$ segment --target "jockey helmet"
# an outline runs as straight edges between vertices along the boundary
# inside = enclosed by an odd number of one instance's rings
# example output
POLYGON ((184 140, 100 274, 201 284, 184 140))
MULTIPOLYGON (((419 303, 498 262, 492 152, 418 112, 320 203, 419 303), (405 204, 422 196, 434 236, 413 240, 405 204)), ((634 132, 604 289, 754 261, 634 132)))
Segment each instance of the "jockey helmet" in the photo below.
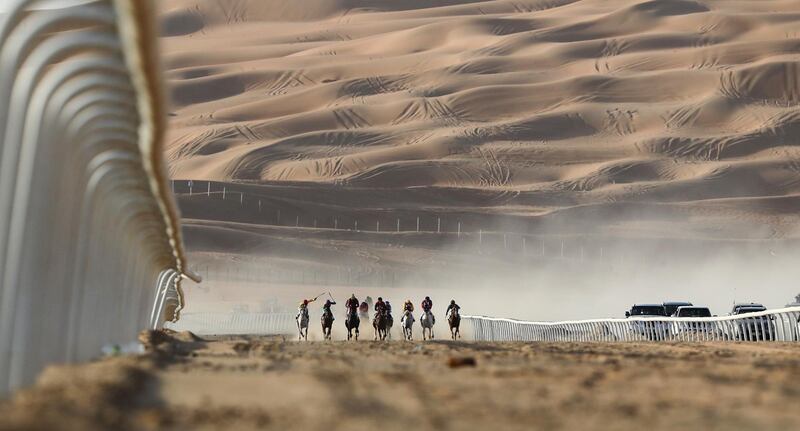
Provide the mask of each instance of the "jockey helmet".
POLYGON ((307 305, 308 304, 308 300, 306 299, 304 299, 303 302, 304 305, 307 305))
POLYGON ((378 301, 383 301, 382 297, 378 297, 378 301))
POLYGON ((452 300, 451 301, 452 306, 453 305, 457 304, 456 303, 454 299, 452 300))

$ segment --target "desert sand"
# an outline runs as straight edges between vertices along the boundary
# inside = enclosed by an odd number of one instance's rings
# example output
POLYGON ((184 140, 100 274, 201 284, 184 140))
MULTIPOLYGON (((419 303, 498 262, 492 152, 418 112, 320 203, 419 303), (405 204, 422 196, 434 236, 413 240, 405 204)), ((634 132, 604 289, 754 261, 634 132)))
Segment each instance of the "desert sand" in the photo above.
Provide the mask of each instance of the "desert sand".
POLYGON ((249 430, 264 429, 287 430, 435 430, 493 429, 514 430, 619 430, 645 427, 650 430, 788 430, 800 427, 798 379, 800 375, 797 344, 624 344, 420 342, 288 342, 273 338, 230 338, 199 340, 185 333, 163 341, 149 355, 135 358, 113 358, 73 367, 54 367, 44 372, 38 384, 0 407, 0 429, 161 430, 249 430), (472 359, 474 366, 463 364, 472 359))
MULTIPOLYGON (((320 191, 334 193, 341 206, 379 211, 429 210, 473 214, 516 214, 532 220, 555 220, 581 230, 628 232, 635 228, 647 235, 673 236, 687 220, 706 236, 773 237, 795 236, 800 190, 798 136, 800 4, 792 0, 700 1, 582 0, 409 1, 171 0, 163 2, 164 58, 174 105, 168 152, 173 178, 288 186, 296 182, 305 186, 288 190, 296 205, 313 204, 320 191)), ((264 188, 265 195, 282 193, 264 188)))
MULTIPOLYGON (((798 135, 800 4, 792 0, 694 1, 591 0, 399 1, 354 0, 169 0, 162 3, 163 58, 173 103, 167 153, 195 270, 207 276, 206 292, 196 291, 188 299, 197 306, 249 300, 252 309, 261 298, 288 297, 283 304, 293 308, 305 287, 284 296, 276 285, 320 285, 346 295, 355 287, 419 287, 433 292, 474 290, 485 294, 465 299, 472 311, 531 319, 553 319, 618 316, 632 303, 687 299, 712 306, 715 313, 725 314, 733 301, 755 301, 779 308, 795 295, 800 196, 798 135), (232 294, 245 281, 254 287, 251 294, 232 294), (186 180, 195 181, 191 197, 186 180)), ((392 299, 405 300, 407 290, 397 290, 392 299)), ((441 293, 438 303, 453 296, 441 293)))

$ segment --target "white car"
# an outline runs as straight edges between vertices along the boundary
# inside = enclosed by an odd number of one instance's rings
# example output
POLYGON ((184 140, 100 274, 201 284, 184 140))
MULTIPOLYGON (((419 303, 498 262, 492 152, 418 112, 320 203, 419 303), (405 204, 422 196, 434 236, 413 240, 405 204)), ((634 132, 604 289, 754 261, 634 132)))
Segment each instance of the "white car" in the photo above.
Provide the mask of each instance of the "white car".
MULTIPOLYGON (((685 321, 677 320, 672 323, 671 333, 674 337, 678 338, 710 335, 714 333, 715 329, 715 325, 711 322, 705 321, 685 321)), ((706 307, 694 306, 679 306, 672 317, 679 318, 703 318, 712 317, 710 309, 706 307)))

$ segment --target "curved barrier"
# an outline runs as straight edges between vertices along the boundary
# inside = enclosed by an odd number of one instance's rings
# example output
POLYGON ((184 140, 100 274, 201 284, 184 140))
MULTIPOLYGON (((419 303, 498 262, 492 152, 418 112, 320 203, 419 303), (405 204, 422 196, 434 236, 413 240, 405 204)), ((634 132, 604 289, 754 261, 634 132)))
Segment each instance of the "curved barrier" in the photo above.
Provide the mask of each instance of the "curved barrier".
POLYGON ((704 318, 649 318, 603 319, 557 322, 529 322, 510 319, 479 316, 462 316, 462 321, 471 327, 471 335, 474 340, 489 341, 543 341, 608 342, 641 341, 782 341, 787 342, 800 341, 800 306, 741 315, 704 318))
POLYGON ((180 279, 187 274, 177 212, 171 196, 161 154, 161 142, 165 124, 154 36, 153 3, 141 0, 107 0, 58 2, 27 0, 6 1, 0 15, 0 245, 0 393, 30 382, 46 363, 82 360, 97 356, 105 344, 133 341, 139 330, 176 319, 182 304, 180 279))

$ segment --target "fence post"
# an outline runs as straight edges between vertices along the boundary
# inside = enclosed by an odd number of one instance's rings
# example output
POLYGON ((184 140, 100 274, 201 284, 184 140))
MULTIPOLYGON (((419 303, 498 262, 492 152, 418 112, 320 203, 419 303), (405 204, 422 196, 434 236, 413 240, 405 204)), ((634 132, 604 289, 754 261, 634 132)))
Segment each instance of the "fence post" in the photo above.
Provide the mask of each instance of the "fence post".
POLYGON ((299 216, 300 215, 296 216, 296 220, 295 227, 299 227, 299 216))
POLYGON ((211 187, 211 181, 208 181, 207 186, 207 196, 210 197, 211 187))
POLYGON ((400 219, 398 218, 397 220, 397 224, 396 229, 399 234, 400 230, 400 219))
POLYGON ((482 245, 482 229, 479 229, 479 245, 482 245))
POLYGON ((243 206, 243 192, 240 192, 240 206, 243 206))
POLYGON ((261 213, 262 209, 262 202, 260 199, 258 202, 259 213, 261 213))
POLYGON ((358 222, 357 218, 354 222, 354 229, 357 233, 358 229, 358 222))
POLYGON ((457 226, 457 238, 460 238, 461 234, 461 223, 462 222, 458 221, 457 226))
POLYGON ((338 218, 335 217, 334 220, 334 229, 338 229, 338 218))
POLYGON ((189 196, 192 196, 193 192, 193 181, 191 180, 188 181, 189 192, 189 196))
POLYGON ((441 218, 439 217, 437 217, 437 233, 441 233, 441 218))
POLYGON ((561 243, 561 247, 560 256, 563 260, 564 256, 564 241, 562 238, 561 243))
POLYGON ((380 220, 376 221, 376 232, 380 232, 380 221, 378 221, 380 220))

